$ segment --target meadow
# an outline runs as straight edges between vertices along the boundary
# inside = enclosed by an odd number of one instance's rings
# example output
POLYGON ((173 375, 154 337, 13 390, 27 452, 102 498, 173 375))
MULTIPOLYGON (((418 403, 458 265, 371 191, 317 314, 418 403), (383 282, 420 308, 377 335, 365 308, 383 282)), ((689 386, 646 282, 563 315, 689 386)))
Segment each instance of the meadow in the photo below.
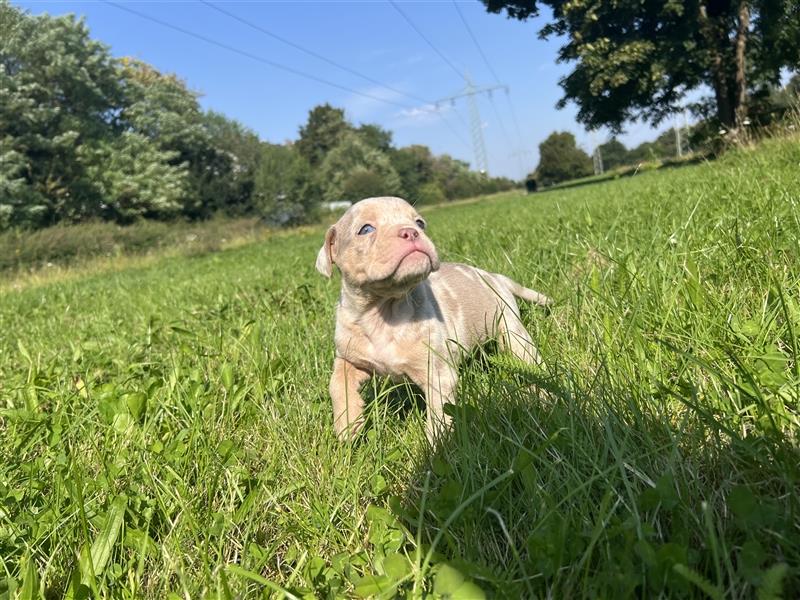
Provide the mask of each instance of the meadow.
POLYGON ((796 360, 800 334, 800 140, 768 140, 755 149, 733 151, 717 161, 527 196, 515 192, 423 211, 442 258, 502 272, 556 299, 551 312, 525 307, 522 315, 544 358, 543 368, 525 366, 487 347, 474 355, 462 372, 453 430, 433 448, 424 437, 424 406, 415 390, 378 379, 369 385, 369 425, 352 445, 334 439, 327 387, 333 356, 333 316, 339 286, 313 270, 325 227, 305 229, 218 252, 161 258, 123 269, 97 269, 0 291, 0 598, 310 598, 377 597, 481 598, 590 597, 788 598, 800 596, 800 365, 796 360))

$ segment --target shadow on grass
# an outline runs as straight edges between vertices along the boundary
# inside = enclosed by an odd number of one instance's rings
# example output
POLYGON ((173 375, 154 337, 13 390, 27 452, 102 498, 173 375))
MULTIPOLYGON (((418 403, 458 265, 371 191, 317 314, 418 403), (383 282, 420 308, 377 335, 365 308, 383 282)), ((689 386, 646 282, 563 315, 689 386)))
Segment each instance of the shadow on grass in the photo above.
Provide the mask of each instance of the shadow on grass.
POLYGON ((692 412, 664 388, 653 390, 646 400, 634 398, 623 383, 616 384, 599 375, 587 389, 567 369, 545 375, 498 357, 488 372, 469 368, 460 381, 461 404, 448 407, 454 426, 417 465, 404 497, 390 501, 393 512, 421 540, 419 566, 436 588, 441 576, 473 584, 498 597, 648 597, 660 594, 721 597, 733 589, 750 596, 771 586, 792 598, 800 591, 796 567, 800 562, 798 538, 798 449, 770 436, 740 436, 708 415, 692 412))

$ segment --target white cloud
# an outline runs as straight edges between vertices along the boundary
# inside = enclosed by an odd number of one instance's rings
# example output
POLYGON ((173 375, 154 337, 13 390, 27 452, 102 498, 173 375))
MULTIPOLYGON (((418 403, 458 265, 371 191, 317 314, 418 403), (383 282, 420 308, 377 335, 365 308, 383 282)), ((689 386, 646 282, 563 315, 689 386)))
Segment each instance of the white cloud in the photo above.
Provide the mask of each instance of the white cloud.
POLYGON ((423 126, 438 122, 445 116, 452 111, 452 106, 448 103, 437 105, 429 104, 409 109, 403 109, 396 114, 392 124, 396 127, 406 127, 423 126))

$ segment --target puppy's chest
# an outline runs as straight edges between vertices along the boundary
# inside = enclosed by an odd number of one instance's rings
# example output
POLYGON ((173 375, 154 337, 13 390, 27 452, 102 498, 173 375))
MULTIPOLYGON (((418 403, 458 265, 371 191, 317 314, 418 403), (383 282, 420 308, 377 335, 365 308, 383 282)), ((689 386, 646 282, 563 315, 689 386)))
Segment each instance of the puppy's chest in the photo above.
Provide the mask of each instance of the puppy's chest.
POLYGON ((419 328, 399 327, 391 327, 381 324, 370 324, 369 328, 357 324, 336 327, 336 345, 338 354, 358 367, 384 375, 414 377, 427 360, 428 345, 424 339, 420 339, 421 332, 419 328))

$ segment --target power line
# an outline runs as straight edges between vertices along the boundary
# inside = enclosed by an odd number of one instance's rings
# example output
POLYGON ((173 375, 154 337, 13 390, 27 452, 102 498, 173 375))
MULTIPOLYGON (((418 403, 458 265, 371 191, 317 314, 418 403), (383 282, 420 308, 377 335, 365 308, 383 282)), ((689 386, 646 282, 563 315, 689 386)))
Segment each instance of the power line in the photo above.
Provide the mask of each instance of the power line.
POLYGON ((518 120, 514 104, 511 99, 510 92, 507 87, 506 92, 506 98, 508 102, 511 111, 512 119, 520 143, 520 147, 524 147, 525 143, 522 137, 522 129, 518 120))
POLYGON ((392 105, 407 109, 413 108, 411 106, 383 98, 347 87, 282 64, 234 47, 224 43, 167 22, 109 0, 104 0, 105 3, 165 27, 226 50, 265 64, 277 69, 341 90, 383 103, 392 105))
MULTIPOLYGON (((457 77, 466 81, 465 77, 458 69, 430 40, 399 7, 394 0, 388 0, 392 5, 408 24, 451 69, 456 73, 457 77)), ((461 122, 464 127, 468 129, 470 128, 466 121, 453 103, 454 113, 461 122)))
MULTIPOLYGON (((514 144, 513 144, 506 128, 494 101, 491 95, 489 97, 489 101, 493 109, 498 121, 500 125, 501 131, 509 147, 513 149, 514 144)), ((517 159, 518 166, 522 175, 524 175, 525 168, 522 162, 521 155, 517 153, 515 155, 517 159)))
MULTIPOLYGON (((371 94, 353 89, 282 64, 234 47, 206 36, 162 20, 109 0, 101 0, 109 5, 188 36, 212 45, 289 73, 341 90, 386 104, 396 106, 408 110, 413 109, 436 113, 441 117, 442 121, 456 138, 466 146, 470 145, 457 131, 442 113, 437 108, 415 107, 379 97, 371 94)), ((420 99, 427 104, 433 104, 426 100, 420 99)), ((392 89, 387 86, 383 86, 387 89, 392 89)))
POLYGON ((427 37, 399 7, 394 0, 389 0, 390 3, 396 10, 417 33, 429 46, 456 74, 459 79, 464 79, 463 75, 459 70, 427 37))
POLYGON ((453 4, 464 26, 479 52, 485 64, 497 83, 501 84, 500 80, 490 63, 487 57, 472 30, 469 26, 456 0, 453 0, 453 4))
MULTIPOLYGON (((476 167, 483 172, 488 174, 488 163, 479 112, 475 98, 476 94, 488 91, 495 88, 477 88, 466 74, 462 74, 459 70, 431 41, 398 6, 394 0, 388 1, 412 28, 428 45, 455 73, 457 77, 464 80, 467 85, 465 92, 435 101, 437 106, 441 102, 447 101, 451 102, 458 117, 466 124, 464 120, 455 108, 455 99, 466 97, 469 103, 471 124, 470 128, 473 139, 473 148, 475 155, 476 167)), ((501 84, 494 87, 505 87, 501 84)), ((501 120, 501 128, 505 128, 501 120)))
MULTIPOLYGON (((374 79, 367 75, 348 67, 314 51, 304 47, 222 8, 206 0, 199 0, 205 5, 249 27, 300 51, 383 88, 405 97, 430 105, 432 101, 400 90, 374 79)), ((455 137, 469 147, 469 144, 452 125, 444 114, 437 109, 430 109, 422 106, 420 110, 434 112, 440 116, 443 122, 455 137)), ((456 110, 456 116, 467 126, 460 114, 456 110)))
MULTIPOLYGON (((492 67, 477 38, 465 18, 456 0, 453 0, 453 4, 466 30, 476 47, 488 69, 498 85, 503 85, 492 67)), ((490 102, 497 118, 504 136, 510 147, 513 146, 499 112, 490 94, 489 96, 490 102)))
POLYGON ((415 95, 404 92, 389 85, 376 80, 371 77, 339 63, 319 53, 304 47, 241 17, 222 8, 206 0, 200 0, 201 3, 245 25, 304 53, 325 62, 342 70, 402 96, 421 102, 430 103, 430 101, 415 95))
MULTIPOLYGON (((503 85, 499 77, 489 61, 487 56, 460 8, 456 0, 452 0, 455 8, 466 30, 476 47, 484 63, 498 85, 503 85)), ((506 94, 520 149, 524 147, 524 143, 521 136, 521 128, 518 121, 514 105, 512 101, 508 87, 504 86, 506 94)), ((504 135, 509 146, 513 146, 496 106, 490 97, 490 101, 497 117, 504 135)), ((519 160, 519 167, 524 171, 520 158, 519 160)))

